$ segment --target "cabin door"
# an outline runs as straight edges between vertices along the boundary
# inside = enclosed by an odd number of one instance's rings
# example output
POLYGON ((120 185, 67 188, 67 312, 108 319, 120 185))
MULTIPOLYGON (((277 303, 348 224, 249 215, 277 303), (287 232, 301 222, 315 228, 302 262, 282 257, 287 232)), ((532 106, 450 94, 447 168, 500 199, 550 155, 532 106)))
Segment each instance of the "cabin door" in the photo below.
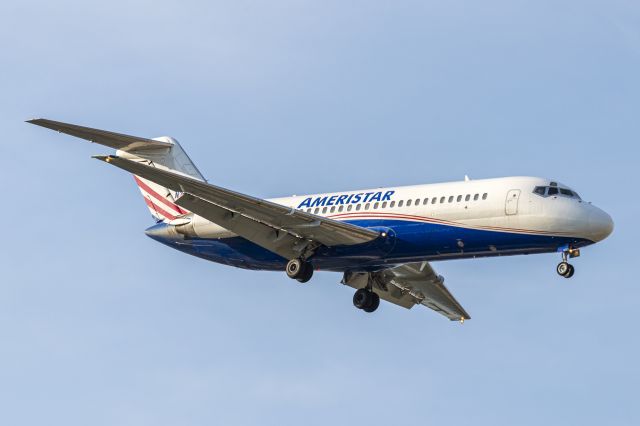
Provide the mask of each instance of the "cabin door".
POLYGON ((505 208, 506 215, 513 215, 517 214, 518 208, 518 203, 521 190, 517 189, 513 189, 508 191, 506 199, 505 208))

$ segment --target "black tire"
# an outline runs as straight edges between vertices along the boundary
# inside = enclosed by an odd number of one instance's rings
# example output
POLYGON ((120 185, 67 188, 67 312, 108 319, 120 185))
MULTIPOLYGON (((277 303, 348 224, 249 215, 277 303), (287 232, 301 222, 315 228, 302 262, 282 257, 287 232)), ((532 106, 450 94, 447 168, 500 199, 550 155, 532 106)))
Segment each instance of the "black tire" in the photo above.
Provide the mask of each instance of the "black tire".
POLYGON ((566 262, 563 261, 558 264, 556 270, 558 274, 564 277, 568 274, 571 268, 571 265, 566 262))
POLYGON ((295 279, 301 283, 305 283, 309 281, 312 278, 313 274, 313 266, 310 262, 306 262, 304 263, 303 264, 303 269, 301 273, 301 274, 295 279))
POLYGON ((299 259, 292 259, 287 263, 286 268, 286 272, 288 276, 293 279, 298 279, 304 271, 304 263, 299 259))
POLYGON ((569 271, 563 276, 566 278, 571 278, 574 274, 575 270, 574 266, 569 264, 569 271))
POLYGON ((379 306, 380 302, 380 298, 378 294, 374 292, 370 292, 370 295, 371 301, 368 307, 363 308, 364 311, 370 313, 375 311, 379 306))
POLYGON ((371 295, 370 297, 371 292, 364 288, 362 288, 357 290, 354 294, 353 299, 353 303, 356 308, 360 309, 364 309, 370 305, 371 301, 371 295))

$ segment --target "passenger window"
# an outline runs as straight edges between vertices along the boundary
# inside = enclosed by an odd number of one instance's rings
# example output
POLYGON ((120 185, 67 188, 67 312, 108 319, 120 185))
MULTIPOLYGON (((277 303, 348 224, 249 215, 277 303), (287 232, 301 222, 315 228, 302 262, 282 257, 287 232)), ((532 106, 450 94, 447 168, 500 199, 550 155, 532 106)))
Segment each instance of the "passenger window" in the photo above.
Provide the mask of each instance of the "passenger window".
POLYGON ((348 205, 347 207, 347 211, 351 211, 353 206, 354 205, 348 205))
POLYGON ((314 214, 318 214, 319 212, 319 208, 315 208, 314 213, 314 214))
POLYGON ((418 199, 416 199, 414 203, 415 206, 418 206, 420 204, 420 200, 418 199))
POLYGON ((429 201, 429 198, 424 198, 423 203, 423 205, 427 205, 429 201))
POLYGON ((387 207, 387 202, 386 201, 382 203, 382 207, 383 209, 387 207))
POLYGON ((473 200, 476 201, 479 199, 479 194, 475 194, 473 200))
POLYGON ((552 195, 557 195, 558 193, 558 188, 556 187, 549 187, 548 190, 547 194, 551 196, 552 195))
POLYGON ((390 204, 390 208, 393 208, 395 205, 395 201, 391 201, 390 204))
POLYGON ((486 200, 488 195, 489 194, 485 193, 482 195, 482 199, 485 200, 486 200))
POLYGON ((457 198, 456 202, 457 200, 457 202, 461 202, 462 198, 462 195, 458 195, 457 198))
POLYGON ((403 205, 404 201, 402 200, 401 199, 398 203, 398 207, 403 207, 403 205))
POLYGON ((407 200, 407 204, 406 205, 407 207, 411 206, 412 202, 412 200, 407 200))
POLYGON ((338 210, 338 212, 343 212, 344 207, 345 206, 341 205, 338 210))
POLYGON ((330 210, 331 213, 334 213, 335 211, 335 206, 332 206, 330 210))
POLYGON ((465 201, 469 201, 470 199, 470 194, 467 194, 465 197, 465 201))
POLYGON ((433 197, 431 203, 434 204, 437 202, 437 197, 433 197))
POLYGON ((356 207, 356 211, 362 210, 361 209, 361 204, 357 204, 356 207))
POLYGON ((326 213, 328 208, 326 207, 324 207, 322 211, 323 214, 326 213))
POLYGON ((366 203, 365 206, 364 210, 365 208, 365 210, 369 210, 370 204, 371 203, 366 203))
POLYGON ((442 196, 440 199, 440 203, 444 203, 445 202, 445 198, 447 197, 442 196))
POLYGON ((379 204, 380 203, 376 202, 373 207, 374 209, 378 209, 379 205, 379 204))
POLYGON ((448 202, 451 203, 452 203, 454 198, 453 196, 449 196, 448 202))

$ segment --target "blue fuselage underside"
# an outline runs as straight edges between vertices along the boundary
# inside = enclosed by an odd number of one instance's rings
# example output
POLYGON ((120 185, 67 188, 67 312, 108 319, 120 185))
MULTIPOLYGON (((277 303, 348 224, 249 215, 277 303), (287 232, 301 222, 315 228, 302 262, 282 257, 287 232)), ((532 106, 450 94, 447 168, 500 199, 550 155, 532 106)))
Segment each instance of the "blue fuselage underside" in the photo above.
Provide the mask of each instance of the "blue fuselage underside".
MULTIPOLYGON (((560 248, 568 246, 578 248, 594 243, 588 239, 567 237, 483 230, 429 223, 382 219, 368 219, 347 221, 352 224, 387 232, 387 237, 378 239, 366 244, 318 249, 312 259, 315 268, 326 270, 342 271, 349 270, 373 270, 399 263, 507 255, 555 252, 560 248)), ((283 270, 288 260, 241 237, 216 239, 203 239, 197 238, 174 240, 155 238, 162 243, 189 254, 219 263, 247 269, 264 270, 283 270)))

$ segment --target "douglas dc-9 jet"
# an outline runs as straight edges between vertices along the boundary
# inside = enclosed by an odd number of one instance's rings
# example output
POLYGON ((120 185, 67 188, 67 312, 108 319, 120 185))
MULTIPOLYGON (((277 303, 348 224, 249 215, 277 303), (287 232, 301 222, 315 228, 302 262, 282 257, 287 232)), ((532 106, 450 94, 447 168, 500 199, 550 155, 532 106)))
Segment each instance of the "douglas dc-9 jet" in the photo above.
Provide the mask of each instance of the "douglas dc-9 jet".
POLYGON ((433 270, 431 261, 556 252, 562 256, 556 268, 558 274, 566 279, 574 275, 574 267, 566 260, 580 255, 580 249, 605 239, 613 231, 613 221, 607 213, 582 199, 575 190, 557 181, 538 177, 510 177, 430 184, 370 189, 266 199, 243 194, 208 183, 178 142, 171 137, 143 138, 44 119, 35 119, 27 122, 116 149, 115 154, 93 157, 132 173, 155 223, 144 232, 151 238, 177 250, 212 261, 245 269, 283 271, 291 278, 302 283, 309 281, 316 270, 342 273, 342 283, 355 289, 353 305, 366 312, 374 312, 382 299, 408 309, 420 303, 452 320, 465 321, 470 316, 443 284, 444 279, 433 270))

